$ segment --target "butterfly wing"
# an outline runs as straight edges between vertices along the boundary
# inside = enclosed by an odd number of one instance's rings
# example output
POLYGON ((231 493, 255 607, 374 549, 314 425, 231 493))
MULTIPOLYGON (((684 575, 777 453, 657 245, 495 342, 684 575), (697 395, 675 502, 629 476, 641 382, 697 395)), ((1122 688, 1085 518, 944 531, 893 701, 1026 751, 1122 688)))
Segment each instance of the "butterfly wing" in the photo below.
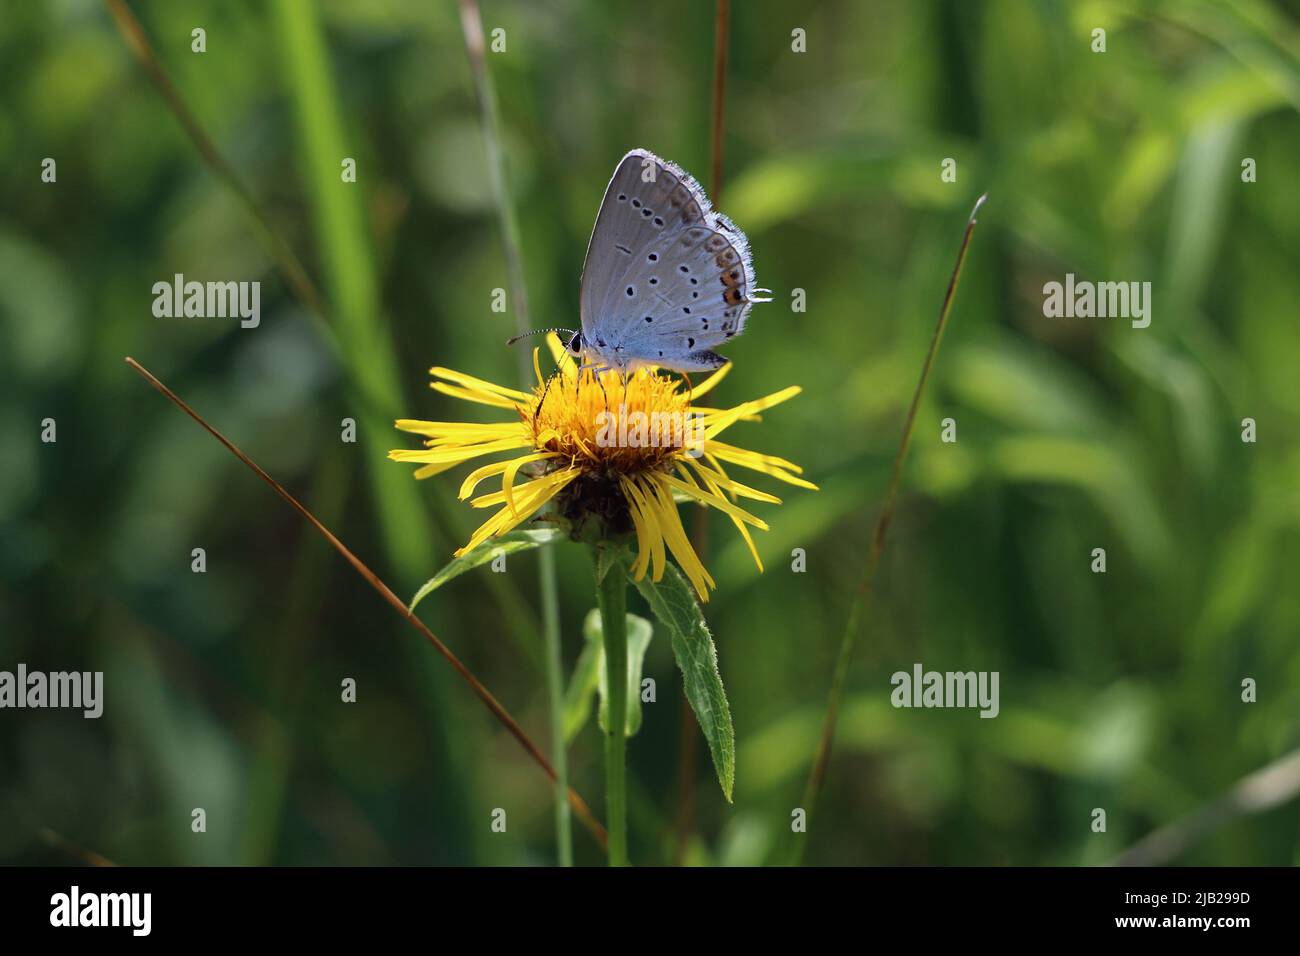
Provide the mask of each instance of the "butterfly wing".
POLYGON ((708 370, 726 362, 710 350, 743 331, 750 307, 757 300, 751 259, 745 235, 726 217, 714 211, 698 182, 679 167, 639 148, 624 155, 608 185, 589 244, 581 285, 581 315, 584 343, 607 363, 618 367, 651 364, 682 371, 708 370))

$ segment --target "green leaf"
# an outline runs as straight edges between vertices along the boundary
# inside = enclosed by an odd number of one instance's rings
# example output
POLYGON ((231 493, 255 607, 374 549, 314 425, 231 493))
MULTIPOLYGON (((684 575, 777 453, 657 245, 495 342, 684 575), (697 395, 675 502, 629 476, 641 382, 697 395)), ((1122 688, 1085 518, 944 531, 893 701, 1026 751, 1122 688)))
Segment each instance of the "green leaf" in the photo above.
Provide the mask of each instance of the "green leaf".
MULTIPOLYGON (((603 670, 603 648, 599 640, 594 641, 589 638, 585 641, 566 692, 564 708, 564 736, 566 744, 572 742, 587 721, 591 713, 593 697, 597 691, 600 670, 603 670)), ((598 611, 592 611, 597 618, 597 633, 599 633, 598 611)))
POLYGON ((551 527, 541 527, 522 530, 517 530, 489 539, 472 551, 452 560, 420 588, 408 606, 412 611, 429 594, 449 581, 468 571, 492 560, 499 554, 504 555, 531 549, 550 544, 567 536, 563 529, 551 527))
POLYGON ((672 563, 666 563, 662 580, 656 584, 648 576, 635 583, 657 618, 670 632, 674 656, 683 675, 685 692, 707 741, 722 790, 728 801, 732 800, 735 770, 735 740, 729 707, 718 670, 716 650, 709 630, 689 583, 672 563))
MULTIPOLYGON (((652 624, 644 618, 628 613, 626 617, 627 646, 627 703, 624 730, 627 737, 634 736, 640 728, 642 721, 640 693, 641 678, 644 656, 653 632, 652 624)), ((600 660, 597 669, 600 701, 598 723, 602 731, 607 731, 609 726, 607 699, 608 688, 603 646, 603 636, 599 609, 594 609, 588 615, 584 624, 584 633, 589 643, 593 642, 600 651, 600 660)))
MULTIPOLYGON (((599 693, 600 701, 598 723, 602 730, 608 729, 607 685, 601 621, 599 609, 593 609, 586 617, 583 628, 585 643, 576 665, 565 699, 565 742, 572 740, 585 724, 590 714, 592 695, 599 693)), ((636 615, 627 614, 628 667, 628 688, 625 736, 630 737, 637 733, 642 723, 640 688, 644 657, 653 633, 652 622, 636 615)))

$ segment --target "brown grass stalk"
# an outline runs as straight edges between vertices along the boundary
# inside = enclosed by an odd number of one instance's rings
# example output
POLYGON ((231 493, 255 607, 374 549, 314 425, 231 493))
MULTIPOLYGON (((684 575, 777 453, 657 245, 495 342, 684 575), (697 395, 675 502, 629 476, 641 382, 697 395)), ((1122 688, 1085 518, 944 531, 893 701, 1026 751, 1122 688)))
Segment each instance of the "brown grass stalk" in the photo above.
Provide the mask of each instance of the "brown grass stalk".
MULTIPOLYGON (((988 197, 984 193, 976 202, 969 217, 953 271, 950 278, 932 337, 904 423, 898 448, 894 458, 889 483, 872 538, 870 550, 863 576, 852 600, 829 693, 827 709, 818 745, 804 790, 802 806, 808 817, 812 816, 828 767, 847 673, 858 636, 860 620, 872 588, 884 548, 887 533, 894 511, 903 466, 914 430, 916 415, 938 353, 980 208, 988 197)), ((797 840, 795 860, 801 860, 807 839, 797 840)))
MULTIPOLYGON (((505 729, 509 732, 554 783, 557 778, 553 767, 516 720, 458 658, 407 606, 384 582, 301 503, 228 439, 211 425, 156 377, 131 357, 126 357, 127 364, 150 384, 202 427, 265 482, 319 532, 327 541, 387 603, 415 628, 447 661, 505 729)), ((568 801, 574 813, 589 829, 603 848, 606 844, 605 829, 595 818, 585 801, 570 787, 568 801)))
POLYGON ((48 845, 76 859, 86 866, 112 868, 118 866, 113 861, 94 851, 83 847, 51 828, 45 827, 40 829, 40 837, 48 845))

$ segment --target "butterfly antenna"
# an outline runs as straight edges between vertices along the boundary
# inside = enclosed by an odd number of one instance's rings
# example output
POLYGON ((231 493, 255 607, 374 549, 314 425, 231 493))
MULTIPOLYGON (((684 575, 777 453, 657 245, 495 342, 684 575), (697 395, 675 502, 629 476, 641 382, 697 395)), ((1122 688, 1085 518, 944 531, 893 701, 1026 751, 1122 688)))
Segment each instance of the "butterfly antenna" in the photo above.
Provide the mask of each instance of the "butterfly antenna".
POLYGON ((546 380, 541 398, 538 403, 534 411, 532 421, 535 432, 539 416, 549 391, 550 385, 561 373, 561 369, 558 363, 556 368, 546 380))
POLYGON ((563 332, 574 334, 572 329, 558 328, 547 328, 537 329, 521 333, 514 336, 507 340, 506 345, 510 346, 522 339, 533 335, 563 332))
MULTIPOLYGON (((547 378, 543 390, 542 396, 534 410, 533 417, 533 424, 535 428, 551 384, 556 378, 561 376, 563 362, 567 358, 576 362, 566 350, 560 356, 555 369, 547 378)), ((540 331, 572 331, 565 329, 556 330, 537 330, 540 331)))

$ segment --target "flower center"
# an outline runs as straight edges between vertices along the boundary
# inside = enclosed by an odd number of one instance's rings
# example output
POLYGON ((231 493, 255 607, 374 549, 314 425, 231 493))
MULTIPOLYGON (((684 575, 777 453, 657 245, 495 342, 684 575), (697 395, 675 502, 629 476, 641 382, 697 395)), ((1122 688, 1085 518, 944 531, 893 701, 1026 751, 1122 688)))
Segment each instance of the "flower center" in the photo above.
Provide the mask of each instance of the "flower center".
POLYGON ((535 389, 529 417, 535 449, 558 454, 557 463, 573 464, 592 476, 611 479, 616 484, 618 475, 633 475, 651 470, 670 470, 676 460, 703 447, 704 436, 699 416, 691 410, 690 399, 677 380, 642 368, 626 376, 611 370, 600 373, 584 372, 578 383, 558 377, 535 389))

